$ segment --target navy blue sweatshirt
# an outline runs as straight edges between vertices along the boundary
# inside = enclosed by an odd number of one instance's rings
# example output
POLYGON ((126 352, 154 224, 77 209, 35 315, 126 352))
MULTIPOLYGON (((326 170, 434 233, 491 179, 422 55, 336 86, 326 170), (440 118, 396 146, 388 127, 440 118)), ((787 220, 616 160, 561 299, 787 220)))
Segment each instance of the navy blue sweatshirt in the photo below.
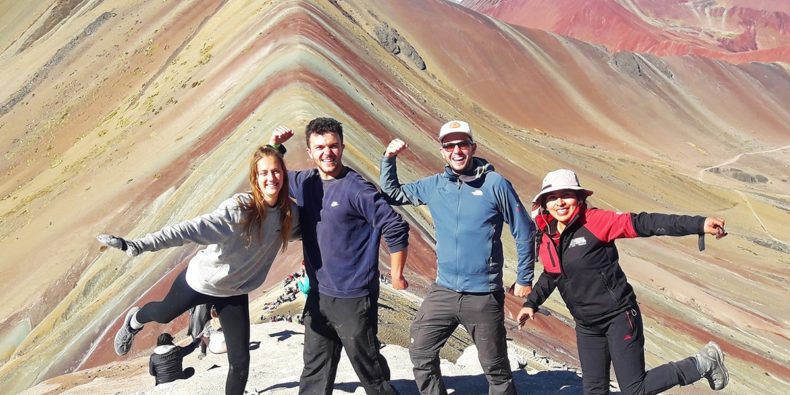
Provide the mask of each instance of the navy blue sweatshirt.
POLYGON ((343 175, 334 180, 322 180, 317 169, 289 172, 290 194, 295 198, 300 211, 303 249, 307 272, 311 283, 311 290, 317 290, 321 294, 334 297, 349 298, 364 296, 377 291, 379 286, 379 274, 378 263, 380 239, 383 237, 391 254, 407 248, 409 226, 392 208, 374 186, 352 169, 346 168, 343 175))

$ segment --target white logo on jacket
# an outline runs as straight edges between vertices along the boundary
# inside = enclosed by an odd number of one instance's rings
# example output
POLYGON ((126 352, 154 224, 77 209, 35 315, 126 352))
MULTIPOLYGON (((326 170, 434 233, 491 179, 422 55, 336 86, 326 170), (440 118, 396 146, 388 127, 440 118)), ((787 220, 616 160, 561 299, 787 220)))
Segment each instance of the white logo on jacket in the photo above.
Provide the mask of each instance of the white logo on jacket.
POLYGON ((569 248, 572 248, 578 246, 583 246, 587 244, 586 239, 582 236, 583 237, 578 237, 574 239, 572 239, 570 243, 569 248))
POLYGON ((335 207, 339 206, 339 203, 337 201, 333 201, 332 203, 331 201, 330 207, 335 207))
POLYGON ((483 192, 481 190, 477 189, 472 192, 472 195, 477 196, 483 196, 483 192))

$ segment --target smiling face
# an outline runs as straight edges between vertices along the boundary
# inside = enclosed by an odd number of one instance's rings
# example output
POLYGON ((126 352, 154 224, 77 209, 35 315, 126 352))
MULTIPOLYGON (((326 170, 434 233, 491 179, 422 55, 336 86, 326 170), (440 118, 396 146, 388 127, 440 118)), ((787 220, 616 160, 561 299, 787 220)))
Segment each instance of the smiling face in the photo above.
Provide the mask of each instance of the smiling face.
POLYGON ((271 156, 266 156, 257 161, 257 185, 267 205, 274 208, 278 200, 279 194, 282 187, 285 173, 277 157, 271 156))
POLYGON ((468 169, 472 162, 472 158, 476 148, 476 144, 472 142, 467 134, 458 132, 449 134, 442 139, 442 146, 440 150, 443 158, 454 172, 460 173, 468 169))
POLYGON ((318 169, 322 179, 333 179, 339 177, 343 170, 342 156, 344 145, 338 135, 333 132, 327 132, 322 134, 314 133, 309 136, 307 152, 308 156, 312 159, 318 169))
POLYGON ((579 205, 579 200, 575 191, 571 190, 560 190, 558 191, 550 192, 545 195, 545 207, 554 218, 561 223, 565 225, 571 220, 579 205))

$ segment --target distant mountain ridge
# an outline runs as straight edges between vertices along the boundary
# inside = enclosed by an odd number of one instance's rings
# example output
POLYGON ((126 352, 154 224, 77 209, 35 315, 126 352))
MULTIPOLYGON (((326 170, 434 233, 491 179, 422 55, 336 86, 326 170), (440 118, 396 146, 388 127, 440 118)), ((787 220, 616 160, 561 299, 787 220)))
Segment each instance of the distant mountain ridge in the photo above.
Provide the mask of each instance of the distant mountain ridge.
POLYGON ((660 56, 695 55, 726 60, 733 63, 762 62, 779 62, 790 63, 790 3, 780 0, 731 0, 691 0, 687 1, 659 0, 464 0, 460 3, 474 10, 514 24, 553 32, 592 43, 602 44, 612 51, 627 51, 651 53, 660 56))

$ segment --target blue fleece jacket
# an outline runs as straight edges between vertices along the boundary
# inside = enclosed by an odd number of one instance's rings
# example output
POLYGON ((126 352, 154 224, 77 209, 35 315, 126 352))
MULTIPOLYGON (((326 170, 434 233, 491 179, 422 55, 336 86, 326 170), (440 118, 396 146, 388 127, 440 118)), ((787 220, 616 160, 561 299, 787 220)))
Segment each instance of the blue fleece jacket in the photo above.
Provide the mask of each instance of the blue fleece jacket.
POLYGON ((347 168, 342 176, 332 180, 322 180, 317 169, 289 172, 290 194, 296 199, 300 214, 303 248, 307 271, 311 284, 311 289, 332 297, 349 298, 364 296, 376 291, 379 286, 379 247, 382 236, 391 253, 400 251, 407 247, 409 225, 392 208, 374 186, 352 169, 347 168))
POLYGON ((390 197, 392 203, 397 205, 412 204, 416 206, 427 204, 432 216, 435 228, 437 263, 437 285, 460 292, 489 292, 503 289, 502 281, 504 260, 501 236, 504 222, 508 223, 516 244, 518 258, 517 269, 517 282, 521 285, 530 285, 533 279, 535 226, 509 182, 494 170, 493 166, 481 158, 474 157, 472 169, 467 176, 456 175, 447 165, 444 172, 427 177, 408 184, 400 184, 397 176, 396 159, 383 157, 381 161, 380 180, 382 192, 390 197))

